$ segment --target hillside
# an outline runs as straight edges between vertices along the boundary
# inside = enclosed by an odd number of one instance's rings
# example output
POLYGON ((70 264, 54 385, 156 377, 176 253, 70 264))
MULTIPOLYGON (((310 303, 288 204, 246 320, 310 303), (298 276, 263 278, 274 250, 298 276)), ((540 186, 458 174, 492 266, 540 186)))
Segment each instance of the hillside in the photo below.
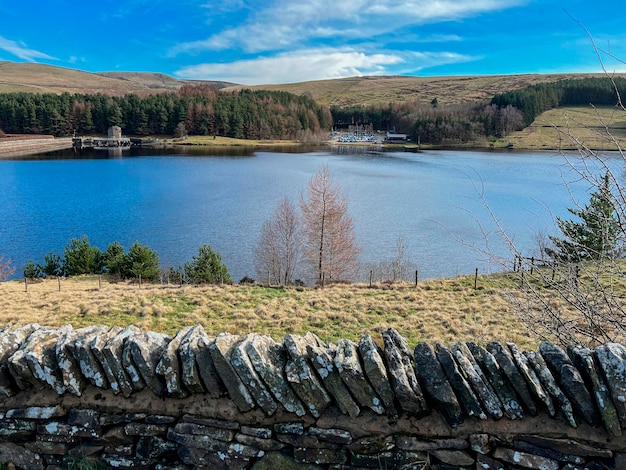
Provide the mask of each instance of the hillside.
POLYGON ((560 80, 565 78, 593 76, 568 74, 554 75, 526 74, 522 75, 448 77, 367 76, 286 84, 249 86, 216 81, 209 82, 182 80, 160 73, 118 72, 92 73, 40 64, 26 63, 0 62, 0 93, 21 91, 43 93, 99 93, 118 95, 133 93, 143 95, 176 90, 186 83, 210 83, 225 91, 245 88, 287 91, 298 95, 308 94, 320 104, 341 106, 414 101, 429 103, 434 97, 442 104, 491 99, 495 94, 524 87, 531 84, 560 80))
MULTIPOLYGON (((28 63, 0 62, 0 93, 17 92, 50 93, 61 93, 65 92, 86 94, 101 93, 112 95, 124 95, 128 93, 143 95, 176 90, 186 83, 196 83, 192 81, 179 80, 167 75, 158 73, 114 72, 94 73, 40 64, 28 63)), ((220 89, 233 83, 215 82, 207 82, 214 84, 220 89)))
POLYGON ((471 101, 489 100, 496 94, 521 88, 534 84, 561 80, 567 78, 578 78, 600 76, 591 74, 554 74, 550 75, 529 74, 519 75, 448 77, 369 76, 276 85, 238 86, 226 88, 226 90, 245 88, 257 89, 278 90, 298 94, 308 94, 320 104, 338 106, 384 104, 391 102, 409 102, 416 101, 429 104, 435 97, 442 104, 460 103, 471 101))

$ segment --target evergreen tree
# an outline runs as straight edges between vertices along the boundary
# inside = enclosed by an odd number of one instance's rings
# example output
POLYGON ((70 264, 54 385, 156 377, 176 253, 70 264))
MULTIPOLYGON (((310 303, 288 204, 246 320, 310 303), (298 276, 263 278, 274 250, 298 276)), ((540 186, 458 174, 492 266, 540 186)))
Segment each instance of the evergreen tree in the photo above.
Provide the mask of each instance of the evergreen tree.
POLYGON ((223 263, 220 254, 216 252, 208 245, 203 245, 199 248, 197 256, 193 256, 191 261, 186 262, 184 266, 184 273, 188 282, 197 284, 202 283, 216 284, 221 282, 230 283, 232 282, 228 269, 223 263))
POLYGON ((616 210, 611 193, 610 179, 607 171, 597 191, 591 194, 590 201, 584 208, 576 209, 568 208, 569 212, 580 220, 567 220, 557 217, 557 223, 563 237, 550 237, 556 249, 545 249, 546 254, 558 262, 577 262, 591 260, 611 260, 617 258, 621 252, 621 238, 623 234, 616 214, 616 210))

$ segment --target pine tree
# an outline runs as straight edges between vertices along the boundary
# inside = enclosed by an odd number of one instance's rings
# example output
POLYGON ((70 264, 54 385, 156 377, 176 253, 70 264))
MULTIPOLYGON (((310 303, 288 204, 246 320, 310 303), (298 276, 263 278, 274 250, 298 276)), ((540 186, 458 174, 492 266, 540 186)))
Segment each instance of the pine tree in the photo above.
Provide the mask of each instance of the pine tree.
POLYGON ((611 193, 610 177, 607 171, 597 192, 592 193, 589 204, 580 209, 567 208, 569 212, 580 220, 568 220, 557 217, 557 223, 563 237, 550 237, 556 249, 545 249, 546 254, 556 261, 573 263, 590 260, 609 260, 617 258, 621 252, 621 236, 623 235, 611 193))

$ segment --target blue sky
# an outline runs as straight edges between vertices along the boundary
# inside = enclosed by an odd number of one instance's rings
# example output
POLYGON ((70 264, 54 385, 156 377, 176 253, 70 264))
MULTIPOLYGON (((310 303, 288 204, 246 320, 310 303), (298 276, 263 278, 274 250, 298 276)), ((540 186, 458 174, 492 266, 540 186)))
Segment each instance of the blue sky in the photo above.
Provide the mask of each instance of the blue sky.
MULTIPOLYGON (((324 0, 121 0, 0 0, 0 60, 42 63, 92 72, 120 71, 161 72, 180 78, 218 80, 247 84, 285 83, 365 75, 402 75, 429 76, 599 72, 601 67, 585 29, 591 34, 598 47, 626 61, 626 14, 619 2, 606 0, 412 0, 408 1, 324 0)), ((603 57, 608 71, 626 71, 624 64, 608 56, 603 57)))

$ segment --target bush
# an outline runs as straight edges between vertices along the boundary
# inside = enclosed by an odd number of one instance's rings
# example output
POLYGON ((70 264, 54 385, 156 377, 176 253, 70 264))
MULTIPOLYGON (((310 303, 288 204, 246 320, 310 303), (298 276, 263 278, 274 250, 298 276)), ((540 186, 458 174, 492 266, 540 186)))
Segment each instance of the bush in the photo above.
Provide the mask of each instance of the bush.
POLYGON ((106 271, 112 275, 116 276, 118 279, 122 279, 128 271, 128 260, 125 255, 123 246, 119 242, 115 241, 108 246, 106 251, 103 255, 103 266, 106 271))
POLYGON ((60 276, 64 273, 64 268, 63 261, 59 255, 53 252, 50 252, 44 256, 44 264, 42 268, 45 275, 50 276, 60 276))
POLYGON ((24 277, 28 279, 37 279, 45 277, 44 273, 40 264, 36 264, 31 260, 29 260, 28 264, 24 267, 23 272, 24 277))
POLYGON ((147 280, 156 280, 159 274, 159 257, 157 252, 145 245, 135 242, 130 248, 126 258, 125 265, 127 269, 123 272, 123 276, 126 277, 140 278, 147 280))
POLYGON ((220 282, 231 283, 232 280, 227 268, 222 262, 221 255, 213 250, 209 245, 202 245, 198 251, 198 255, 193 257, 191 261, 186 262, 184 266, 184 273, 188 282, 196 284, 203 283, 215 284, 220 282))
POLYGON ((74 238, 67 244, 64 250, 64 272, 69 275, 92 274, 98 274, 102 272, 102 253, 96 246, 92 247, 87 236, 83 235, 80 239, 74 238))

